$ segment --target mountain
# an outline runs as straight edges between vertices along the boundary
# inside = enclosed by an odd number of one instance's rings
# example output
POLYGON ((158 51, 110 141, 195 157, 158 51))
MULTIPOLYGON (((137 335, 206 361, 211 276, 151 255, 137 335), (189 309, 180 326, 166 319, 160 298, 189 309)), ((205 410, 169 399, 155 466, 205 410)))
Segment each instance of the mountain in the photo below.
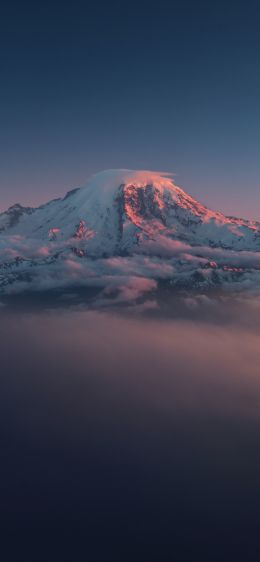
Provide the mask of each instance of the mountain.
POLYGON ((61 287, 82 286, 98 285, 106 290, 118 278, 123 283, 129 279, 137 279, 164 280, 178 287, 210 286, 244 279, 248 283, 249 272, 256 274, 260 263, 260 223, 226 216, 205 207, 176 185, 169 174, 144 171, 110 170, 94 175, 84 187, 71 190, 62 199, 55 199, 37 208, 23 207, 17 203, 0 215, 0 289, 3 293, 61 287))
POLYGON ((227 217, 220 213, 209 210, 175 185, 172 180, 164 175, 151 172, 136 172, 121 170, 113 170, 97 174, 89 182, 87 186, 69 191, 63 199, 57 199, 34 209, 15 205, 0 215, 0 231, 4 234, 19 235, 47 242, 55 240, 67 241, 73 238, 84 240, 84 248, 88 254, 95 256, 104 254, 116 255, 124 251, 132 253, 139 249, 144 241, 155 240, 158 233, 173 239, 186 241, 191 244, 199 244, 240 250, 260 247, 260 223, 227 217))

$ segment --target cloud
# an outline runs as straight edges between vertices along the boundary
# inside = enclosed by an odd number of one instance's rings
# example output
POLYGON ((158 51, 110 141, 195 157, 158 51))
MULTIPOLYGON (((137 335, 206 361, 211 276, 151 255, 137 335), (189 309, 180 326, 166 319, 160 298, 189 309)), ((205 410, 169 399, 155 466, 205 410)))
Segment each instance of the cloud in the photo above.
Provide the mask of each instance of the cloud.
MULTIPOLYGON (((207 322, 198 317, 196 323, 188 319, 174 319, 165 321, 161 318, 147 321, 95 312, 57 310, 50 313, 20 315, 18 323, 16 317, 5 312, 5 323, 0 325, 0 345, 2 361, 8 360, 8 377, 13 377, 17 370, 17 387, 22 386, 21 365, 24 369, 23 377, 28 378, 28 366, 32 376, 31 385, 35 385, 35 371, 38 385, 41 371, 45 381, 51 364, 51 385, 59 385, 62 375, 62 387, 68 383, 68 378, 73 373, 72 381, 75 385, 75 376, 79 378, 81 391, 87 373, 90 378, 95 374, 99 388, 104 387, 104 393, 116 378, 124 386, 126 394, 131 401, 131 392, 138 393, 138 399, 147 401, 145 406, 155 413, 162 412, 168 416, 182 415, 184 411, 212 414, 217 409, 222 416, 225 411, 229 416, 236 414, 259 418, 260 395, 259 372, 260 351, 259 344, 259 321, 253 326, 237 322, 227 324, 212 313, 207 322)), ((246 309, 245 302, 237 303, 238 314, 242 319, 246 309)), ((82 412, 86 412, 86 405, 82 401, 82 412)), ((227 306, 223 303, 223 313, 227 306)), ((151 300, 149 306, 155 307, 151 300)), ((257 305, 258 311, 260 306, 259 300, 257 305)))
POLYGON ((112 298, 112 304, 122 304, 136 302, 139 298, 157 288, 157 284, 155 280, 141 277, 123 277, 125 278, 112 277, 107 282, 106 286, 96 301, 97 307, 111 305, 111 296, 112 298))
MULTIPOLYGON (((134 512, 134 518, 140 510, 137 528, 142 528, 144 516, 152 509, 146 536, 151 539, 151 521, 157 541, 158 508, 166 513, 165 520, 172 532, 172 512, 175 505, 176 523, 185 521, 185 536, 181 533, 180 553, 187 535, 187 523, 192 536, 196 519, 195 540, 200 536, 204 546, 206 529, 200 525, 206 513, 209 529, 216 527, 216 509, 219 520, 230 536, 230 513, 234 529, 232 546, 237 539, 237 529, 246 528, 249 502, 254 507, 259 484, 260 381, 259 313, 248 315, 259 324, 252 329, 242 323, 245 317, 245 303, 236 303, 234 312, 239 319, 235 326, 224 322, 229 308, 224 301, 222 306, 215 307, 206 323, 202 316, 195 321, 188 319, 138 319, 113 313, 59 310, 43 313, 1 312, 0 333, 1 377, 0 409, 2 441, 8 454, 4 455, 4 470, 7 492, 4 496, 6 511, 16 503, 20 526, 25 495, 33 517, 48 522, 53 511, 51 522, 55 529, 58 505, 61 515, 71 521, 71 506, 80 506, 80 516, 86 509, 91 523, 94 514, 94 530, 100 531, 100 505, 104 507, 104 528, 106 532, 113 505, 117 513, 128 515, 133 506, 133 493, 145 508, 134 512), (220 322, 216 315, 221 307, 224 319, 220 322), (23 471, 17 477, 17 466, 23 471), (241 512, 245 515, 241 523, 241 512)), ((118 536, 118 522, 112 526, 118 536)), ((259 298, 255 307, 259 312, 259 298)))
POLYGON ((11 294, 28 290, 39 291, 77 287, 95 287, 103 291, 103 298, 107 299, 109 292, 118 301, 134 301, 148 291, 144 288, 140 290, 142 279, 150 280, 153 287, 166 281, 177 289, 183 288, 204 291, 213 287, 221 287, 228 291, 246 291, 256 294, 260 291, 260 252, 234 251, 221 248, 213 248, 206 246, 192 246, 183 241, 175 240, 158 234, 154 240, 144 241, 140 247, 136 246, 136 254, 129 256, 122 256, 92 259, 90 256, 77 256, 77 249, 81 249, 81 240, 68 240, 65 245, 62 241, 53 241, 44 246, 41 240, 27 239, 21 236, 5 236, 0 239, 0 292, 11 294))
POLYGON ((190 250, 192 246, 181 241, 172 239, 168 237, 158 234, 155 240, 148 240, 143 243, 139 251, 146 253, 150 255, 157 255, 161 257, 170 257, 179 255, 190 250))

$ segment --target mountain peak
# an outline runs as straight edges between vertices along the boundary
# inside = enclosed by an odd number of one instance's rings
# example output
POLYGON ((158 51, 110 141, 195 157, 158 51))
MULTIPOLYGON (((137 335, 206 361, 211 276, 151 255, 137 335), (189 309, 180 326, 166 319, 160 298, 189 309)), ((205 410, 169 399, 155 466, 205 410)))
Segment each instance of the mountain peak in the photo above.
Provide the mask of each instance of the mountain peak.
POLYGON ((114 195, 121 186, 127 186, 132 185, 138 188, 142 188, 148 185, 152 185, 159 190, 168 188, 169 189, 179 190, 180 188, 174 185, 172 178, 170 173, 145 170, 115 169, 109 169, 93 175, 92 176, 87 183, 84 189, 91 189, 101 195, 105 198, 114 195))
POLYGON ((95 174, 90 178, 89 183, 95 182, 96 186, 105 186, 106 188, 113 187, 116 185, 127 184, 132 183, 141 186, 154 183, 161 184, 167 183, 169 181, 172 183, 171 177, 172 179, 173 174, 166 172, 143 170, 119 169, 108 169, 95 174))

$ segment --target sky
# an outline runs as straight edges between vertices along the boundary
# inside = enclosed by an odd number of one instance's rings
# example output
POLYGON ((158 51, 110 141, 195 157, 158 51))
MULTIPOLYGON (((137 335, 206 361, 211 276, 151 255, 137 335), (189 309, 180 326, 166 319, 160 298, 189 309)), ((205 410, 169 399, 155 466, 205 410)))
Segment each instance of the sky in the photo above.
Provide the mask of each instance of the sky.
POLYGON ((260 167, 259 152, 260 130, 260 74, 259 70, 260 36, 259 6, 257 2, 168 2, 152 3, 145 0, 124 3, 117 1, 91 3, 80 1, 3 1, 0 11, 0 210, 18 202, 27 205, 35 205, 64 194, 68 189, 85 184, 90 174, 110 168, 148 169, 175 172, 175 182, 207 205, 230 214, 260 219, 260 167))

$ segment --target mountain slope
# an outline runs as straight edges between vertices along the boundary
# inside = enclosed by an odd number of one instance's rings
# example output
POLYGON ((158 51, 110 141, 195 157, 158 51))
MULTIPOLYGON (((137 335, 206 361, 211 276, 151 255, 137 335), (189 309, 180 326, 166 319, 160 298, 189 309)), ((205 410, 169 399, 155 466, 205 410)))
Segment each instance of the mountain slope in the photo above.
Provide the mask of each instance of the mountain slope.
POLYGON ((34 209, 15 205, 0 215, 0 286, 3 292, 18 287, 26 289, 35 277, 37 268, 44 280, 53 270, 52 286, 69 285, 73 281, 65 266, 69 261, 73 262, 76 283, 90 284, 98 273, 93 271, 93 259, 99 267, 98 278, 107 283, 106 276, 113 277, 117 274, 111 267, 111 259, 128 257, 128 263, 121 263, 120 275, 131 270, 137 277, 169 279, 176 284, 182 284, 187 268, 192 271, 193 283, 198 284, 200 276, 210 278, 210 283, 221 283, 227 274, 240 275, 248 268, 258 271, 260 243, 260 223, 226 216, 210 210, 198 202, 176 185, 168 175, 146 171, 111 170, 94 175, 86 186, 68 192, 63 199, 57 199, 34 209), (135 272, 130 266, 138 254, 139 261, 135 272), (75 272, 81 269, 84 262, 84 272, 77 276, 75 272), (160 260, 160 268, 151 266, 154 262, 160 260), (143 266, 149 258, 149 268, 143 266), (212 269, 210 276, 204 272, 212 269))

